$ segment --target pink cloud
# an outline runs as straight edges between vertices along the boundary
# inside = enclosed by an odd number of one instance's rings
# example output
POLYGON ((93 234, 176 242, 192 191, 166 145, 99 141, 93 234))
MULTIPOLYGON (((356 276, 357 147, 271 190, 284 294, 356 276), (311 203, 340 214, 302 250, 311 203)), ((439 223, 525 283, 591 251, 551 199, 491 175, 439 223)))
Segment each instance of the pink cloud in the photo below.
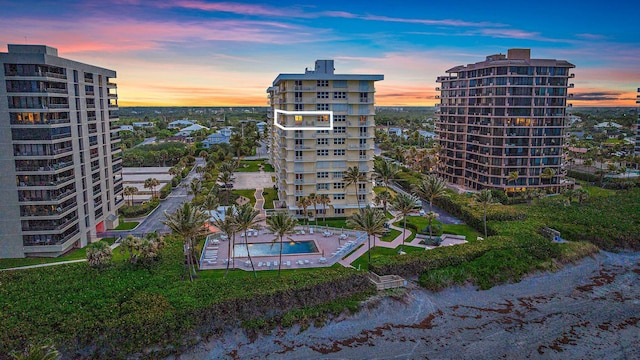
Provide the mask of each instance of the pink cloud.
POLYGON ((179 0, 177 1, 172 1, 166 4, 167 6, 184 7, 182 8, 195 9, 205 11, 211 11, 226 12, 243 15, 277 16, 289 16, 291 12, 285 9, 268 7, 261 5, 230 2, 208 2, 196 0, 179 0))

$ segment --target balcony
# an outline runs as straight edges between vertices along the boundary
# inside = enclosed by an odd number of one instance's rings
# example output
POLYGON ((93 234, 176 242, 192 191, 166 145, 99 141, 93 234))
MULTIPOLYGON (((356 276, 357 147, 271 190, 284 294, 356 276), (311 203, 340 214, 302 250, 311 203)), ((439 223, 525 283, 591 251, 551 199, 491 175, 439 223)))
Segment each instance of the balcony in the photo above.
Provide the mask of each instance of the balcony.
POLYGON ((29 221, 28 225, 23 223, 22 230, 26 232, 41 232, 45 231, 49 233, 53 233, 63 231, 74 224, 78 219, 78 215, 73 216, 58 220, 29 221))
POLYGON ((76 229, 66 235, 39 235, 25 236, 23 243, 25 247, 25 252, 30 253, 49 253, 54 252, 61 253, 69 249, 75 241, 75 237, 79 234, 79 229, 76 229))
POLYGON ((77 203, 74 201, 64 207, 55 207, 54 205, 46 206, 29 206, 21 207, 21 217, 50 217, 57 218, 64 215, 69 211, 77 207, 77 203))

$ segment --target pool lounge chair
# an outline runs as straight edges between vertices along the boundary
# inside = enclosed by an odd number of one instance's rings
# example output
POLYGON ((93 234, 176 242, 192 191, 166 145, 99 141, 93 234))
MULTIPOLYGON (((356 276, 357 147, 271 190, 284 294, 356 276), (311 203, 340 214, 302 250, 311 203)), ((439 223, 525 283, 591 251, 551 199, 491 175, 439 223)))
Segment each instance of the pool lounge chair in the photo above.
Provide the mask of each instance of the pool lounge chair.
POLYGON ((305 259, 304 262, 304 264, 309 264, 312 262, 308 259, 305 259))
POLYGON ((271 265, 271 264, 268 260, 265 264, 266 267, 270 267, 271 265))
POLYGON ((287 266, 291 266, 291 262, 290 261, 286 261, 284 264, 287 266))
POLYGON ((263 262, 260 261, 257 266, 260 267, 264 266, 263 265, 263 262))
POLYGON ((273 263, 274 266, 278 266, 278 262, 276 259, 273 263))

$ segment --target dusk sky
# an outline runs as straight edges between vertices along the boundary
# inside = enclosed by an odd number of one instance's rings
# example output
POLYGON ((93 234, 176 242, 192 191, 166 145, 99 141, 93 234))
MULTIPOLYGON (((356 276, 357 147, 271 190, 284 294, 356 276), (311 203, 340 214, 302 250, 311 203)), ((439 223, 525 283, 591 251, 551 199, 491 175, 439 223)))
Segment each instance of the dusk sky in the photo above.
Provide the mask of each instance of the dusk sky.
POLYGON ((437 1, 320 1, 218 2, 202 0, 34 1, 0 0, 0 51, 6 51, 6 44, 44 44, 57 48, 60 56, 116 70, 120 106, 231 106, 242 105, 267 106, 266 89, 279 73, 301 73, 317 59, 335 59, 336 73, 373 73, 385 75, 385 80, 377 83, 376 105, 432 106, 435 102, 435 78, 454 66, 482 61, 487 54, 504 53, 510 48, 532 48, 532 57, 564 59, 576 64, 573 106, 634 106, 640 81, 640 32, 637 19, 638 6, 628 1, 437 1))

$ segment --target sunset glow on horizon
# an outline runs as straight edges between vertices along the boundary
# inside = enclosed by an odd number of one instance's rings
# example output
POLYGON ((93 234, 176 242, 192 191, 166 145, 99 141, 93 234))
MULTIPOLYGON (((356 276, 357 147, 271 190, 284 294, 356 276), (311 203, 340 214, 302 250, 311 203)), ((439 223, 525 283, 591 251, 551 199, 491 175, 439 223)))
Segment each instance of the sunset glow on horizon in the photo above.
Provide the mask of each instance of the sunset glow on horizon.
POLYGON ((509 48, 530 48, 532 58, 552 58, 566 60, 576 65, 572 104, 576 106, 634 106, 640 82, 640 38, 633 11, 624 11, 593 2, 537 2, 527 5, 504 1, 491 2, 491 6, 462 3, 456 7, 418 2, 393 3, 326 1, 321 3, 303 1, 253 2, 219 2, 200 0, 125 0, 94 2, 74 0, 61 3, 48 1, 0 1, 3 13, 0 25, 0 51, 7 51, 6 44, 42 44, 57 48, 59 56, 116 70, 120 106, 267 106, 266 89, 279 73, 302 73, 318 59, 334 59, 337 73, 385 74, 385 80, 376 83, 376 106, 434 106, 436 78, 455 66, 483 61, 488 54, 506 53, 509 48), (566 14, 579 8, 570 19, 566 14))

